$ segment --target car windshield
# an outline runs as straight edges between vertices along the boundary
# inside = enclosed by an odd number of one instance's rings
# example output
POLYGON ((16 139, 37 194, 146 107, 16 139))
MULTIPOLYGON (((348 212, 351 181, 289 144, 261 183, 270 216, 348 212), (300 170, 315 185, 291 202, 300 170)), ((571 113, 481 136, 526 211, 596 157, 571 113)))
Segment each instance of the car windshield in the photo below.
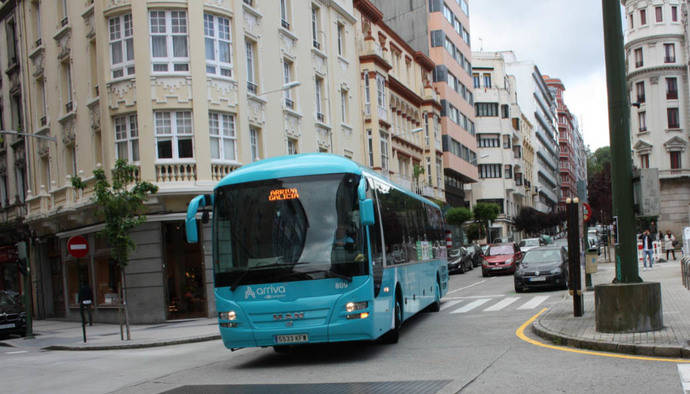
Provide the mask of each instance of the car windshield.
POLYGON ((359 176, 351 174, 331 174, 277 179, 220 187, 215 194, 214 221, 214 262, 216 287, 315 279, 337 276, 349 277, 368 274, 364 235, 360 227, 357 191, 359 176))
POLYGON ((561 255, 560 250, 556 249, 534 249, 526 252, 524 257, 522 261, 525 264, 550 264, 554 262, 560 261, 561 255))
POLYGON ((526 239, 522 241, 521 241, 519 246, 525 246, 529 247, 534 246, 540 246, 540 244, 539 239, 526 239))
POLYGON ((513 247, 510 245, 495 245, 489 247, 486 254, 489 256, 506 255, 515 253, 514 252, 513 247))

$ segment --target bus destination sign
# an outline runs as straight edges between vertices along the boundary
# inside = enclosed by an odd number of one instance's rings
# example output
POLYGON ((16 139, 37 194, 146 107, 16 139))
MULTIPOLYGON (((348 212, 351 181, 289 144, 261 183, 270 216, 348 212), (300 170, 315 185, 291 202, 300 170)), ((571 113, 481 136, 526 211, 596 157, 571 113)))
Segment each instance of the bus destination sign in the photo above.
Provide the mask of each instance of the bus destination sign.
POLYGON ((268 199, 270 201, 290 200, 299 198, 298 192, 296 188, 290 188, 288 189, 275 189, 271 190, 268 199))

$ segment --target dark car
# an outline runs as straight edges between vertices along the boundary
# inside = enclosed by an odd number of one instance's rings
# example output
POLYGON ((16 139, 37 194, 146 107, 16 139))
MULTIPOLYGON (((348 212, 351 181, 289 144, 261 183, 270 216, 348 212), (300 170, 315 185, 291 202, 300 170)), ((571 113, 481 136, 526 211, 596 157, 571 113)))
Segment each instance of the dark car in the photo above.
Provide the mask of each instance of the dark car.
POLYGON ((466 248, 462 247, 457 247, 459 248, 451 249, 448 255, 448 272, 455 272, 464 273, 467 271, 472 269, 472 256, 466 248))
POLYGON ((515 271, 522 258, 522 253, 516 243, 513 242, 509 243, 505 243, 493 244, 488 247, 483 257, 482 268, 482 276, 486 277, 491 274, 500 273, 504 273, 513 274, 515 271))
POLYGON ((20 300, 18 293, 8 290, 2 290, 0 293, 0 336, 6 336, 10 334, 17 334, 24 335, 26 328, 26 317, 23 306, 20 300))
POLYGON ((563 289, 567 288, 568 268, 568 259, 566 249, 561 246, 550 246, 548 247, 542 247, 526 252, 514 276, 514 284, 516 292, 521 292, 530 288, 558 287, 563 289))
POLYGON ((483 251, 481 247, 476 244, 472 244, 466 247, 466 249, 468 249, 471 254, 472 266, 475 267, 481 266, 483 258, 483 251))

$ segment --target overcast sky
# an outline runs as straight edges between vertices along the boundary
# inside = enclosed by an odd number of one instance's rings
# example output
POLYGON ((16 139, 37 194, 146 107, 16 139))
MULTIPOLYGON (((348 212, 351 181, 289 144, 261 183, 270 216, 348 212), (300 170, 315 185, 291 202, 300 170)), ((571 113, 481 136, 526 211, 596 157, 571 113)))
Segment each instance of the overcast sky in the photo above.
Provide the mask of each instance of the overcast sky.
POLYGON ((543 74, 561 79, 565 86, 565 103, 579 120, 585 143, 594 150, 599 147, 609 145, 607 104, 601 0, 546 0, 528 1, 496 0, 472 0, 470 4, 470 29, 473 52, 482 49, 486 51, 513 50, 519 60, 533 61, 543 74))

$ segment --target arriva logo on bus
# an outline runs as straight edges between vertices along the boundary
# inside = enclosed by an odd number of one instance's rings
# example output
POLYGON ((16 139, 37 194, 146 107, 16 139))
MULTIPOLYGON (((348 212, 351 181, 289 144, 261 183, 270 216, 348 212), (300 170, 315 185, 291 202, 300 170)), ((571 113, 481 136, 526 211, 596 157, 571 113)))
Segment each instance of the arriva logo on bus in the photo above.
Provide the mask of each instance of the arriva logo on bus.
POLYGON ((260 287, 253 289, 248 286, 245 292, 244 298, 247 299, 251 298, 256 299, 257 296, 261 297, 270 298, 277 298, 285 296, 286 290, 284 286, 277 286, 269 285, 271 286, 260 287))

